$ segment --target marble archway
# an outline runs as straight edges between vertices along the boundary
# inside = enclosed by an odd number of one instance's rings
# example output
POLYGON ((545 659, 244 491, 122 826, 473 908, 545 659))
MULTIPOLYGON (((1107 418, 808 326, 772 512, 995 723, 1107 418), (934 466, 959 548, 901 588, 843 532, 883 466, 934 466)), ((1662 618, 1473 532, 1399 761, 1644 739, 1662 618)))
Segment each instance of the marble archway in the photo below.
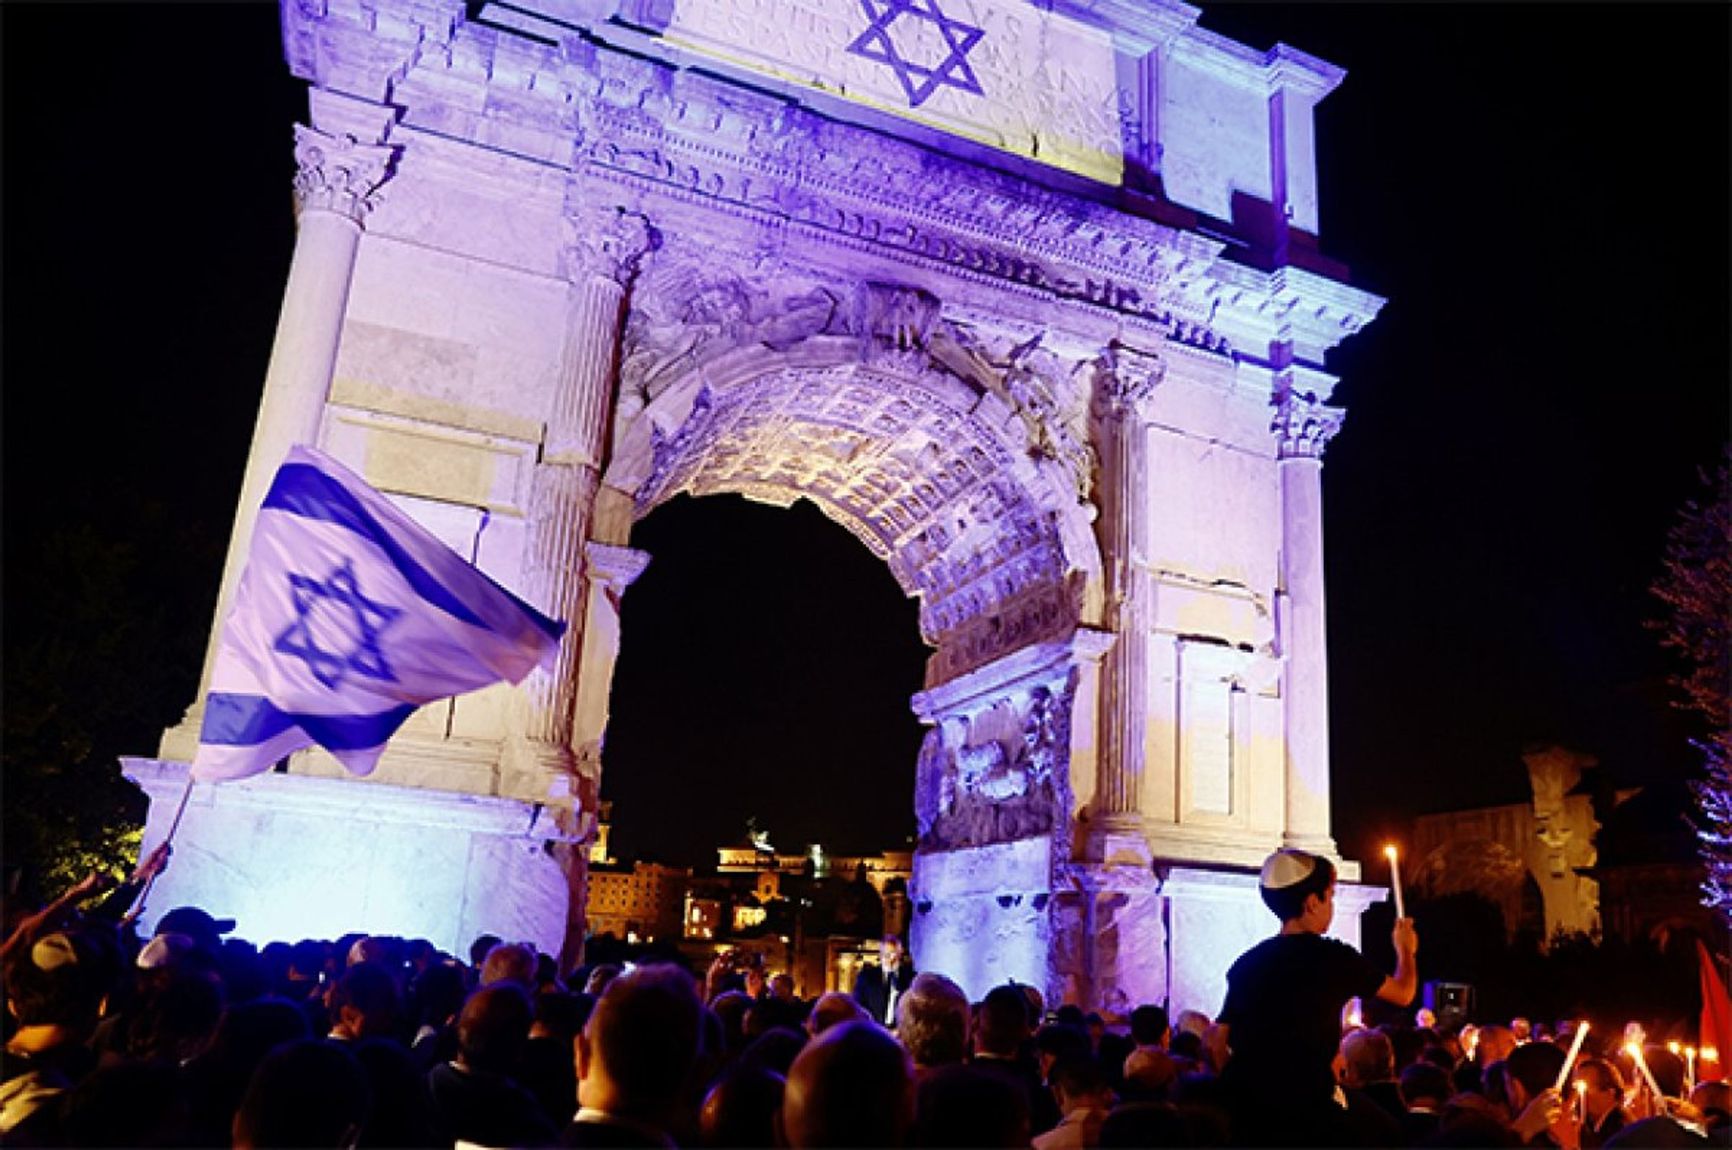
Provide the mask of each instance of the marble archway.
MULTIPOLYGON (((916 950, 977 994, 1007 975, 1104 1008, 1146 1000, 1215 1009, 1227 956, 1268 931, 1254 869, 1277 844, 1331 853, 1321 457, 1341 421, 1325 356, 1382 306, 1319 254, 1313 111, 1342 73, 1283 44, 1259 53, 1201 29, 1189 4, 983 3, 965 51, 978 84, 912 91, 860 44, 865 16, 842 3, 380 0, 361 5, 281 0, 285 59, 309 86, 308 123, 296 127, 298 238, 216 611, 231 599, 258 499, 290 444, 315 443, 344 460, 495 577, 572 624, 554 672, 417 713, 364 784, 315 752, 296 756, 285 773, 195 794, 161 899, 203 903, 260 939, 366 926, 461 944, 482 928, 571 952, 582 937, 587 823, 593 817, 622 594, 647 560, 629 547, 631 522, 674 491, 736 491, 771 501, 808 497, 872 548, 913 597, 932 656, 914 709, 929 726, 914 800, 923 834, 913 887, 916 950), (272 862, 318 839, 318 866, 303 876, 272 862)), ((132 774, 154 797, 146 843, 166 832, 199 728, 203 695, 132 774)), ((1343 859, 1343 903, 1373 898, 1343 859)))

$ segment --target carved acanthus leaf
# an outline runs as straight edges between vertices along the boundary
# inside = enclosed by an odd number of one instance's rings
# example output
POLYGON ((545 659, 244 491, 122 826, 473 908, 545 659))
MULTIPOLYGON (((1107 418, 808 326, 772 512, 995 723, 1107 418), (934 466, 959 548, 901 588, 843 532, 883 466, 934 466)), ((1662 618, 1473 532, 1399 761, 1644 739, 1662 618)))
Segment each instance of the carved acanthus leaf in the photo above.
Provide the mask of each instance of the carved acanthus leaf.
POLYGON ((1279 458, 1321 458, 1327 444, 1339 430, 1346 414, 1343 409, 1326 405, 1311 394, 1298 392, 1288 387, 1279 390, 1274 400, 1274 415, 1270 429, 1277 437, 1279 458))
POLYGON ((393 173, 398 147, 362 144, 352 135, 332 135, 298 124, 295 128, 295 156, 297 168, 294 184, 297 203, 301 211, 322 210, 337 212, 359 223, 377 206, 381 187, 393 173))
POLYGON ((659 245, 659 235, 643 214, 618 206, 597 207, 585 205, 568 210, 565 219, 566 263, 568 276, 573 280, 598 275, 624 286, 635 276, 642 257, 659 245))

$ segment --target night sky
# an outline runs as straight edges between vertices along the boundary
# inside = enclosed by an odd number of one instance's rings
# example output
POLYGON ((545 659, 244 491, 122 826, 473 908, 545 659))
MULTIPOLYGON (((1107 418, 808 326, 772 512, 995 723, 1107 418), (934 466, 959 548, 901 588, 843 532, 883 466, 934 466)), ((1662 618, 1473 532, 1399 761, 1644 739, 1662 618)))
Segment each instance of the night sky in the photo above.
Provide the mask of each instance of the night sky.
MULTIPOLYGON (((1725 5, 1286 5, 1206 6, 1202 24, 1262 49, 1279 39, 1347 68, 1349 78, 1318 110, 1323 249, 1389 302, 1380 318, 1331 357, 1349 419, 1327 453, 1325 480, 1336 827, 1345 848, 1363 857, 1382 830, 1417 812, 1525 798, 1522 745, 1552 739, 1595 753, 1619 784, 1675 779, 1691 768, 1687 728, 1666 705, 1666 660, 1643 625, 1667 525, 1729 436, 1728 47, 1732 13, 1725 5)), ((135 549, 168 614, 203 629, 213 598, 293 240, 291 130, 306 101, 281 59, 275 3, 180 5, 7 4, 4 8, 4 623, 9 635, 52 633, 42 586, 51 542, 74 524, 135 549)), ((863 547, 804 503, 784 512, 731 497, 677 499, 642 522, 632 540, 655 559, 628 596, 603 795, 613 800, 618 851, 700 863, 755 816, 782 848, 819 840, 831 851, 896 847, 913 831, 909 796, 920 733, 906 706, 924 667, 913 605, 863 547)), ((141 719, 131 753, 147 754, 190 697, 197 674, 141 647, 126 659, 173 701, 171 712, 141 719)))

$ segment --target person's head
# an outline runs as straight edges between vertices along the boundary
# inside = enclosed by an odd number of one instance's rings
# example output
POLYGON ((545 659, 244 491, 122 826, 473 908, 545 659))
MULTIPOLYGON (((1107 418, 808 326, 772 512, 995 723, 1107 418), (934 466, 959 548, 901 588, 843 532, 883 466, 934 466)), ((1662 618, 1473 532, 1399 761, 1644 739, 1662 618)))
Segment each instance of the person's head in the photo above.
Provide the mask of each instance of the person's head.
POLYGON ((254 1074, 232 1123, 233 1145, 239 1150, 272 1147, 339 1147, 352 1145, 369 1109, 369 1086, 359 1062, 342 1044, 307 1039, 277 1048, 265 1057, 254 1074))
POLYGON ((362 962, 348 967, 334 986, 329 1003, 334 1035, 350 1040, 391 1036, 399 1020, 400 1002, 396 981, 389 971, 374 963, 362 962))
POLYGON ((1344 1086, 1363 1087, 1392 1079, 1395 1073, 1393 1047, 1388 1037, 1376 1030, 1359 1029, 1350 1032, 1341 1039, 1340 1050, 1343 1065, 1342 1080, 1344 1086))
POLYGON ((628 971, 611 981, 596 1003, 575 1047, 580 1104, 658 1123, 666 1121, 697 1058, 702 1008, 692 977, 676 966, 650 963, 628 971))
POLYGON ((911 1140, 914 1146, 956 1148, 1027 1148, 1030 1144, 1029 1093, 1007 1078, 969 1065, 950 1065, 923 1076, 916 1086, 916 1115, 911 1140))
POLYGON ((593 1002, 589 997, 560 992, 546 991, 534 995, 534 1018, 529 1036, 551 1038, 561 1043, 563 1048, 569 1048, 587 1021, 593 1002))
POLYGON ((1509 1029, 1518 1044, 1524 1044, 1531 1040, 1534 1036, 1532 1023, 1527 1017, 1517 1016, 1510 1020, 1509 1029))
POLYGON ((1315 933, 1326 932, 1333 920, 1333 900, 1336 875, 1333 863, 1327 858, 1294 849, 1282 849, 1271 854, 1262 868, 1258 891, 1264 903, 1281 921, 1284 927, 1315 933))
POLYGON ((974 1032, 974 1046, 977 1053, 1013 1058, 1030 1035, 1027 1001, 1017 986, 1006 984, 991 989, 979 1006, 974 1032))
POLYGON ((905 949, 900 937, 893 934, 886 934, 881 938, 879 950, 880 961, 884 969, 893 970, 900 964, 905 953, 905 949))
POLYGON ((215 977, 200 972, 170 969, 160 972, 142 994, 128 1029, 127 1051, 135 1059, 178 1065, 197 1055, 211 1042, 224 1008, 221 985, 215 977))
POLYGON ((963 1062, 968 1055, 968 1027, 970 1008, 967 996, 957 984, 943 975, 926 972, 918 974, 897 1003, 897 1035, 909 1052, 916 1066, 926 1068, 963 1062))
POLYGON ((1051 1083, 1050 1074, 1056 1063, 1075 1057, 1089 1057, 1093 1052, 1086 1032, 1079 1027, 1060 1023, 1050 1023, 1043 1026, 1036 1033, 1033 1040, 1037 1060, 1042 1080, 1051 1083))
POLYGON ((831 991, 823 994, 816 1000, 806 1021, 806 1027, 810 1035, 815 1037, 831 1027, 846 1022, 867 1020, 867 1015, 851 995, 837 991, 831 991))
POLYGON ((157 921, 153 935, 180 934, 191 938, 199 948, 214 958, 219 955, 222 947, 222 935, 234 929, 236 924, 234 919, 216 919, 203 909, 192 906, 182 906, 170 910, 157 921))
POLYGON ((1507 1095, 1511 1113, 1518 1114, 1536 1097, 1554 1084, 1563 1068, 1567 1057, 1562 1049, 1550 1043, 1530 1042, 1516 1047, 1505 1061, 1507 1095))
POLYGON ((808 1044, 795 1061, 788 1075, 781 1113, 782 1142, 795 1150, 811 1147, 897 1147, 903 1145, 914 1116, 913 1068, 906 1050, 889 1033, 868 1020, 833 1025, 808 1044))
POLYGON ((1061 1112, 1066 1113, 1080 1109, 1109 1109, 1112 1103, 1112 1090, 1104 1069, 1096 1058, 1088 1055, 1078 1054, 1064 1057, 1055 1062, 1048 1077, 1061 1112))
POLYGON ((511 982, 530 992, 536 987, 537 957, 535 949, 525 944, 502 944, 492 948, 483 960, 478 978, 478 985, 486 986, 501 982, 511 982))
POLYGON ((489 952, 501 943, 501 939, 495 935, 485 933, 478 936, 472 943, 469 949, 469 963, 472 968, 479 970, 489 952))
POLYGON ((1507 1059, 1517 1046, 1514 1036, 1508 1028, 1500 1025, 1488 1025, 1478 1029, 1474 1044, 1474 1061, 1483 1069, 1494 1063, 1507 1059))
POLYGON ((508 1073, 518 1058, 528 1038, 534 1011, 528 992, 515 982, 505 981, 482 987, 469 996, 459 1016, 457 1033, 460 1058, 465 1068, 481 1072, 508 1073))
POLYGON ((93 931, 71 929, 52 932, 16 952, 6 965, 6 996, 8 1008, 19 1027, 57 1027, 78 1038, 95 1026, 101 1002, 119 971, 118 953, 93 931))
POLYGON ((1167 1011, 1160 1005, 1145 1004, 1135 1008, 1130 1014, 1130 1027, 1133 1038, 1139 1046, 1165 1046, 1168 1040, 1169 1026, 1167 1011))
POLYGON ((610 983, 622 973, 623 969, 622 965, 611 963, 599 963, 591 969, 586 979, 584 989, 585 993, 598 997, 604 992, 610 983))
POLYGON ((778 972, 770 978, 768 983, 770 995, 781 1001, 790 1002, 796 1001, 795 984, 792 975, 786 972, 778 972))
POLYGON ((1724 1139, 1729 1128, 1732 1124, 1732 1087, 1724 1080, 1697 1083, 1688 1100, 1697 1110, 1712 1138, 1724 1139))
POLYGON ((1212 1024, 1210 1017, 1202 1012, 1192 1009, 1185 1009, 1178 1014, 1175 1027, 1178 1031, 1192 1033, 1200 1038, 1206 1034, 1212 1024))
POLYGON ((764 1065, 739 1065, 722 1075, 705 1097, 699 1115, 699 1131, 702 1145, 713 1150, 754 1150, 775 1145, 776 1117, 782 1106, 785 1086, 784 1077, 764 1065))
POLYGON ((802 1030, 779 1026, 770 1028, 752 1040, 740 1054, 737 1065, 744 1067, 749 1065, 762 1066, 784 1076, 808 1040, 808 1035, 802 1030))
POLYGON ((1625 1086, 1620 1072, 1615 1064, 1602 1058, 1583 1058, 1576 1066, 1575 1078, 1584 1084, 1583 1099, 1588 1118, 1597 1124, 1605 1115, 1623 1105, 1625 1086))
POLYGON ((454 965, 436 964, 428 968, 414 980, 412 995, 412 1008, 416 1026, 442 1027, 451 1021, 461 1010, 467 994, 467 979, 463 969, 454 965))
POLYGON ((1398 1089, 1402 1103, 1408 1110, 1426 1110, 1434 1113, 1441 1109, 1453 1092, 1449 1074, 1441 1067, 1425 1061, 1419 1061, 1410 1065, 1401 1072, 1398 1089))

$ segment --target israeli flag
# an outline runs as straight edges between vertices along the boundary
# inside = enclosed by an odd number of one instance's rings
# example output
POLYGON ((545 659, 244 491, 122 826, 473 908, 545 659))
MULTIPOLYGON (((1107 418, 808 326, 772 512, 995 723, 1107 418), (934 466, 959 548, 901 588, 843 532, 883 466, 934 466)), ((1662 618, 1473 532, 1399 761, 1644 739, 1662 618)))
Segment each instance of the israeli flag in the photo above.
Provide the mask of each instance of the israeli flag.
POLYGON ((548 619, 480 572, 363 481, 321 452, 298 446, 291 449, 262 504, 231 614, 223 625, 192 774, 196 781, 231 780, 265 772, 288 753, 318 743, 356 775, 370 774, 389 739, 420 705, 503 681, 520 682, 537 664, 551 669, 566 624, 548 619))

